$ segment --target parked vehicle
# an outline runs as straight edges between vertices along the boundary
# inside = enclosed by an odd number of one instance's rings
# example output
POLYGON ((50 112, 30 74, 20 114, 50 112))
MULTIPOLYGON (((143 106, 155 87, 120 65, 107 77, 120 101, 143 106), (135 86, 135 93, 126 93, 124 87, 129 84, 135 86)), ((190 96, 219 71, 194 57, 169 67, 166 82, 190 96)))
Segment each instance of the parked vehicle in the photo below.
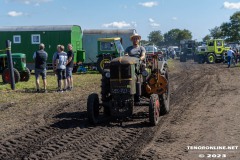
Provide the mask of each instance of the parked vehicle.
POLYGON ((97 42, 99 38, 106 38, 119 37, 121 40, 122 45, 125 50, 127 47, 132 45, 132 42, 129 37, 137 32, 136 31, 135 29, 86 29, 88 30, 83 30, 83 47, 86 52, 86 58, 84 62, 84 64, 89 65, 95 65, 97 64, 99 51, 98 44, 97 42))
MULTIPOLYGON (((15 83, 19 82, 20 81, 28 81, 30 79, 30 75, 31 75, 29 70, 26 66, 26 55, 22 53, 12 53, 13 69, 15 79, 15 83)), ((0 72, 2 73, 2 77, 3 83, 11 83, 10 78, 10 72, 8 66, 7 58, 7 54, 0 54, 0 72)))
POLYGON ((184 40, 180 41, 180 46, 181 50, 180 55, 180 62, 186 62, 188 58, 189 59, 194 59, 195 61, 196 47, 196 42, 193 40, 184 40))
POLYGON ((97 70, 101 73, 102 73, 104 66, 105 62, 109 62, 110 61, 114 58, 121 56, 124 54, 124 50, 122 45, 121 42, 121 38, 117 37, 115 38, 99 38, 97 42, 98 44, 98 53, 97 58, 98 56, 97 65, 97 70))
POLYGON ((217 62, 215 61, 223 62, 226 52, 231 48, 229 47, 225 47, 224 42, 224 40, 220 39, 212 39, 207 41, 206 46, 207 47, 206 51, 202 51, 197 53, 198 61, 200 63, 204 63, 206 62, 210 64, 217 62))
MULTIPOLYGON (((48 69, 52 69, 52 59, 53 55, 56 51, 56 46, 59 44, 63 44, 66 48, 69 42, 73 45, 74 59, 74 72, 77 69, 79 62, 84 62, 85 58, 85 52, 82 46, 82 31, 80 26, 74 25, 61 25, 59 26, 27 26, 5 27, 0 27, 0 31, 1 39, 8 39, 12 41, 11 49, 13 53, 25 53, 26 55, 27 66, 30 70, 34 70, 34 66, 33 53, 37 50, 40 43, 44 43, 46 48, 45 49, 48 54, 48 59, 47 63, 48 69)), ((6 46, 5 45, 4 41, 0 41, 0 47, 6 46)))

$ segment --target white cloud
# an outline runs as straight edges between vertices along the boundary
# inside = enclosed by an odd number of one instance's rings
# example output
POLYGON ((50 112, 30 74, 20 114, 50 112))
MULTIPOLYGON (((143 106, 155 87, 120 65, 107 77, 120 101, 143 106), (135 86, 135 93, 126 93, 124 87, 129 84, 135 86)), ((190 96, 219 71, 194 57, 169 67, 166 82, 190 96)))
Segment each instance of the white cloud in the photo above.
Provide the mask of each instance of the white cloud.
POLYGON ((27 5, 32 4, 36 5, 34 6, 38 6, 41 4, 39 3, 44 3, 52 1, 53 0, 6 0, 6 2, 17 2, 22 3, 27 5))
POLYGON ((137 23, 133 21, 132 20, 131 25, 132 27, 136 28, 137 27, 137 23))
POLYGON ((161 25, 157 23, 151 23, 150 26, 155 27, 159 27, 161 25))
POLYGON ((172 20, 176 20, 175 21, 179 19, 176 17, 172 17, 172 20))
POLYGON ((240 2, 235 3, 227 2, 228 1, 224 2, 223 6, 224 4, 224 8, 229 9, 240 9, 240 2))
POLYGON ((151 18, 149 18, 149 22, 154 23, 152 22, 156 22, 151 18))
POLYGON ((115 22, 104 24, 101 26, 108 28, 118 28, 131 27, 131 24, 129 23, 124 22, 126 21, 121 21, 119 22, 115 22))
POLYGON ((141 2, 138 4, 144 7, 149 7, 147 8, 153 7, 158 5, 158 2, 154 2, 152 0, 151 2, 147 2, 141 3, 141 2))
POLYGON ((24 15, 23 14, 23 12, 11 11, 10 10, 7 14, 9 15, 7 16, 16 17, 24 15))

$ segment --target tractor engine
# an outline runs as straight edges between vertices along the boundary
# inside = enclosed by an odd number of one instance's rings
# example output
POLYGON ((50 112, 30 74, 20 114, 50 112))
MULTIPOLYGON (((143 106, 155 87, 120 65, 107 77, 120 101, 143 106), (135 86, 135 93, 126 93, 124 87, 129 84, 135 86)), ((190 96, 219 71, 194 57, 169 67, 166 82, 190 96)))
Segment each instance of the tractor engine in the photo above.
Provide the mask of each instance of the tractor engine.
MULTIPOLYGON (((117 117, 124 117, 131 116, 133 111, 134 101, 136 95, 141 95, 141 85, 139 81, 139 79, 136 73, 139 69, 139 59, 134 57, 124 56, 123 57, 119 57, 112 60, 109 65, 109 70, 104 70, 105 77, 109 77, 108 81, 109 81, 107 86, 109 86, 108 91, 111 96, 109 105, 109 109, 112 116, 117 117)), ((104 92, 103 89, 102 87, 102 91, 104 92)), ((105 97, 107 96, 102 96, 105 97)))

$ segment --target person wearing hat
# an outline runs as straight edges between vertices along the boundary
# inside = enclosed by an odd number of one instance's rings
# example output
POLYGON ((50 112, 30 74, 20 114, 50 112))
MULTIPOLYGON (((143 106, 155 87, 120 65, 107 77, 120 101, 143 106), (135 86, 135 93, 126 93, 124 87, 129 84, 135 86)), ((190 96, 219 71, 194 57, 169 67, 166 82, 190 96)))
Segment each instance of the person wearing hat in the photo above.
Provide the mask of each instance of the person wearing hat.
POLYGON ((146 52, 145 48, 139 44, 141 39, 141 36, 135 33, 136 34, 133 34, 130 38, 133 43, 133 45, 126 48, 125 52, 126 53, 124 54, 129 56, 138 58, 142 61, 146 60, 145 59, 145 56, 146 52))

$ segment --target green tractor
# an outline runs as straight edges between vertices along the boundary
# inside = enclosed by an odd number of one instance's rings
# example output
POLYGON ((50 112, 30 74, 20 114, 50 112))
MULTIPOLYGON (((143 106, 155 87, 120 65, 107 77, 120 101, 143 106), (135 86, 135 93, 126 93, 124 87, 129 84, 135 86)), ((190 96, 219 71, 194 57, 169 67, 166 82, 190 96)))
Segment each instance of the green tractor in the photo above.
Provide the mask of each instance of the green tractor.
POLYGON ((133 110, 137 107, 148 106, 149 110, 148 112, 150 124, 154 126, 158 124, 160 120, 160 115, 168 114, 169 110, 169 103, 170 97, 168 75, 168 67, 166 61, 159 61, 157 55, 155 55, 151 61, 153 63, 147 65, 138 60, 139 58, 124 56, 118 57, 113 59, 109 62, 105 64, 102 74, 101 87, 101 97, 100 101, 97 93, 93 93, 89 95, 87 102, 87 110, 88 118, 89 122, 93 124, 97 124, 107 117, 110 119, 114 119, 121 120, 126 118, 130 118, 133 114, 133 110))
POLYGON ((198 63, 202 64, 203 63, 208 62, 206 63, 212 64, 216 62, 220 62, 224 61, 224 59, 226 52, 231 48, 229 47, 225 47, 224 44, 224 40, 220 39, 215 39, 211 40, 208 40, 206 44, 206 50, 199 51, 197 54, 198 59, 198 63))
POLYGON ((194 59, 195 61, 196 47, 196 42, 193 40, 183 40, 181 41, 180 42, 180 47, 181 49, 179 57, 180 57, 180 62, 186 62, 188 58, 189 59, 194 59))
POLYGON ((115 38, 99 38, 98 41, 98 52, 97 59, 98 57, 97 64, 97 70, 101 73, 102 73, 104 66, 105 62, 109 62, 114 58, 118 57, 124 54, 124 49, 121 43, 121 38, 117 38, 119 37, 115 38))
MULTIPOLYGON (((19 82, 20 81, 28 81, 30 79, 30 75, 31 75, 29 70, 26 66, 26 55, 22 53, 12 53, 13 69, 15 79, 15 83, 19 82)), ((10 72, 8 67, 7 58, 7 54, 0 54, 0 72, 2 73, 2 77, 3 83, 11 83, 10 78, 10 72)))

